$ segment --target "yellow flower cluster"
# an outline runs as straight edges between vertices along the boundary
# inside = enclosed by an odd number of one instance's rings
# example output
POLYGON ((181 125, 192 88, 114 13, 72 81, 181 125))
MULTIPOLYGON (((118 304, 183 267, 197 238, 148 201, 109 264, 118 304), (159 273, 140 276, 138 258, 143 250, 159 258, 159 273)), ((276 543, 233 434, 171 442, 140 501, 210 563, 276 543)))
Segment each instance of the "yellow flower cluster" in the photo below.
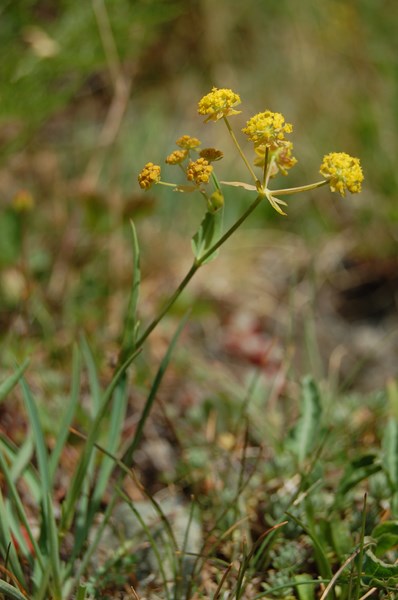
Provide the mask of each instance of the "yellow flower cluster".
POLYGON ((293 129, 292 125, 285 122, 284 115, 267 110, 253 116, 242 130, 248 137, 250 141, 254 142, 255 147, 263 145, 270 149, 274 149, 284 144, 285 142, 285 133, 291 133, 293 129))
POLYGON ((194 137, 188 136, 190 135, 183 135, 177 140, 176 141, 176 145, 180 147, 181 148, 188 150, 196 148, 201 144, 200 140, 194 137))
POLYGON ((347 190, 352 193, 359 193, 361 190, 361 185, 364 178, 359 159, 351 156, 343 152, 338 153, 334 152, 324 156, 320 169, 320 173, 328 180, 331 190, 339 192, 344 197, 347 190))
POLYGON ((189 151, 185 150, 175 150, 170 154, 166 157, 165 161, 167 164, 174 165, 182 163, 187 156, 189 151))
POLYGON ((213 87, 211 92, 201 99, 198 104, 198 113, 201 115, 207 115, 205 122, 211 121, 216 121, 224 117, 226 117, 240 113, 240 111, 235 110, 233 107, 241 103, 240 96, 229 89, 224 88, 220 89, 213 87))
POLYGON ((203 183, 208 183, 212 172, 213 168, 206 159, 200 158, 195 161, 190 161, 186 173, 188 181, 192 181, 199 185, 203 183))
MULTIPOLYGON (((273 177, 280 171, 283 175, 287 175, 289 169, 297 164, 297 159, 292 155, 293 143, 286 141, 284 145, 279 147, 274 151, 270 153, 270 176, 273 177)), ((254 162, 254 166, 264 167, 265 156, 266 152, 266 145, 259 145, 255 150, 257 157, 254 162)))
POLYGON ((138 183, 142 189, 147 190, 153 185, 159 182, 161 177, 161 167, 150 162, 145 165, 145 166, 139 174, 138 177, 138 183))

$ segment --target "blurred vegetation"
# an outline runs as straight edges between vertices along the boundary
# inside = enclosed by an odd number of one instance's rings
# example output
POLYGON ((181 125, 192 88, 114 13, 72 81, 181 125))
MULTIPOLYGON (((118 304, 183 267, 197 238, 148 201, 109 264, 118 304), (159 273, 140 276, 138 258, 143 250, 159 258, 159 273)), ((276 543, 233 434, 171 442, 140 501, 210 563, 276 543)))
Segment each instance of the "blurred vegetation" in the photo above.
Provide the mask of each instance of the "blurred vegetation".
MULTIPOLYGON (((88 1, 4 0, 0 9, 0 37, 4 51, 0 67, 0 133, 1 149, 0 194, 2 213, 0 220, 1 262, 6 271, 2 281, 2 321, 10 323, 9 313, 24 306, 29 315, 26 327, 49 337, 66 324, 73 338, 76 328, 96 329, 97 319, 103 319, 104 299, 123 291, 129 280, 128 219, 151 215, 151 224, 141 226, 142 244, 150 246, 146 268, 159 272, 163 268, 156 256, 164 252, 174 259, 165 231, 193 231, 202 209, 167 192, 156 190, 156 207, 153 193, 141 194, 135 176, 148 159, 161 163, 174 146, 174 140, 184 132, 200 136, 205 144, 225 147, 226 133, 214 124, 203 126, 196 112, 196 102, 213 85, 232 88, 241 94, 245 113, 241 120, 267 107, 282 112, 294 126, 293 138, 299 163, 290 176, 292 185, 315 179, 323 153, 343 150, 361 158, 366 179, 362 195, 342 201, 323 189, 314 202, 312 194, 291 200, 288 219, 281 219, 264 204, 254 224, 266 223, 301 234, 316 252, 325 234, 346 232, 359 254, 394 256, 397 233, 397 175, 395 165, 397 150, 398 80, 395 27, 398 8, 393 0, 318 1, 224 0, 94 0, 88 1), (35 209, 28 214, 15 214, 13 199, 24 189, 35 199, 35 209)), ((240 190, 231 190, 226 214, 233 218, 246 199, 240 190)), ((237 180, 240 167, 237 156, 227 155, 220 171, 237 180)))

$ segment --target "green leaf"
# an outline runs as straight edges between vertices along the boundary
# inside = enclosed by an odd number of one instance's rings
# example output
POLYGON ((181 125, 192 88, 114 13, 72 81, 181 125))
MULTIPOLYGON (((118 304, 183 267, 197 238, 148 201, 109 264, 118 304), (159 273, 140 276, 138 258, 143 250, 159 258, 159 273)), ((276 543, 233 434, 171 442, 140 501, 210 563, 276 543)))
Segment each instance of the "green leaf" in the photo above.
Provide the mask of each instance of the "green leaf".
POLYGON ((371 533, 371 537, 376 541, 377 545, 375 551, 376 556, 380 557, 388 551, 394 549, 398 546, 398 521, 385 521, 375 527, 371 533))
POLYGON ((382 465, 388 477, 390 483, 394 491, 398 491, 398 423, 395 419, 390 418, 387 423, 384 433, 382 443, 383 454, 382 455, 382 465))
POLYGON ((376 557, 374 553, 370 550, 367 550, 364 557, 362 571, 364 579, 369 586, 378 586, 383 587, 396 586, 398 583, 398 565, 387 563, 376 557))
POLYGON ((299 600, 315 600, 315 586, 320 584, 316 580, 311 582, 311 578, 307 573, 303 573, 294 576, 294 580, 296 584, 296 589, 299 600))
POLYGON ((320 425, 322 413, 322 409, 319 390, 314 380, 311 376, 306 376, 302 382, 302 390, 300 412, 299 420, 291 432, 288 444, 297 457, 300 465, 302 465, 307 457, 313 449, 316 443, 319 439, 321 429, 320 425))
POLYGON ((345 496, 348 491, 356 486, 360 482, 366 479, 372 475, 380 471, 382 467, 377 456, 372 454, 367 454, 349 463, 338 485, 336 497, 340 497, 345 496))
POLYGON ((202 262, 202 257, 208 252, 213 245, 217 242, 221 235, 223 222, 223 208, 214 212, 207 211, 197 232, 192 239, 192 248, 195 258, 203 264, 207 263, 215 259, 218 254, 218 250, 212 253, 202 262))
POLYGON ((29 360, 25 360, 21 366, 10 376, 2 383, 0 385, 0 402, 5 398, 6 398, 9 393, 18 382, 22 376, 26 369, 29 363, 29 360))

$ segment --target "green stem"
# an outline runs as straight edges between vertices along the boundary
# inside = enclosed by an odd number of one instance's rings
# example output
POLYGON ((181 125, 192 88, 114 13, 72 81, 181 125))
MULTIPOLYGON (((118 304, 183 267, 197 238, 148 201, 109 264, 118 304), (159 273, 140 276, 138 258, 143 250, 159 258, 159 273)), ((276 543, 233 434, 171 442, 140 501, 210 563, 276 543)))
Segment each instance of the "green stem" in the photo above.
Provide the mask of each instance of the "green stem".
POLYGON ((290 188, 275 190, 269 190, 273 196, 278 196, 294 194, 299 192, 308 191, 322 186, 328 183, 328 180, 324 180, 311 184, 290 188))
POLYGON ((141 336, 136 342, 135 348, 139 348, 150 334, 155 328, 172 306, 178 298, 187 285, 201 265, 199 262, 194 261, 190 269, 175 291, 169 299, 159 314, 150 324, 141 336))
POLYGON ((191 267, 175 291, 169 299, 159 314, 150 324, 144 332, 136 342, 135 348, 139 348, 170 309, 198 270, 202 265, 218 248, 224 244, 227 240, 240 226, 256 208, 265 195, 259 194, 256 199, 233 225, 220 237, 218 241, 213 244, 199 259, 195 259, 191 267))
POLYGON ((263 178, 262 187, 263 189, 266 187, 267 183, 268 162, 269 160, 269 150, 268 146, 266 146, 264 159, 263 178))
POLYGON ((241 148, 237 139, 233 131, 227 118, 228 117, 223 117, 223 119, 228 129, 230 135, 239 153, 255 182, 257 187, 259 187, 260 183, 253 170, 244 153, 241 148))

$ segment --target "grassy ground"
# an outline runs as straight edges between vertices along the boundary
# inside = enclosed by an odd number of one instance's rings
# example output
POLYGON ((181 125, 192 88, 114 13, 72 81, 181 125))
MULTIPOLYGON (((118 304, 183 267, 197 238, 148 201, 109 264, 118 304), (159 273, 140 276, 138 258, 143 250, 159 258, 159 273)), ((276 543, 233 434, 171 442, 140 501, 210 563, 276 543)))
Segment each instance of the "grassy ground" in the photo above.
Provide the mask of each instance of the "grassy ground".
MULTIPOLYGON (((45 1, 6 3, 0 10, 0 36, 7 50, 1 64, 0 129, 1 148, 0 277, 1 369, 0 404, 0 592, 6 598, 162 598, 173 599, 336 598, 395 597, 397 582, 398 399, 397 378, 396 174, 397 88, 394 41, 397 12, 394 2, 305 2, 205 1, 70 2, 55 7, 45 1), (140 296, 137 313, 142 334, 192 264, 190 241, 204 215, 202 198, 157 187, 142 193, 136 175, 148 160, 161 164, 179 136, 188 133, 226 152, 216 171, 221 179, 238 180, 247 176, 221 122, 203 125, 195 104, 214 84, 240 92, 244 114, 234 117, 237 132, 248 116, 266 108, 282 112, 294 126, 293 141, 298 164, 276 187, 293 186, 316 180, 323 155, 336 149, 360 157, 366 179, 362 194, 343 199, 324 188, 289 198, 288 217, 279 216, 264 202, 210 264, 204 266, 133 358, 130 292, 139 272, 130 221, 134 220, 140 251, 140 296), (118 371, 120 355, 134 362, 118 371)), ((227 188, 224 224, 231 225, 248 206, 247 190, 227 188)))

